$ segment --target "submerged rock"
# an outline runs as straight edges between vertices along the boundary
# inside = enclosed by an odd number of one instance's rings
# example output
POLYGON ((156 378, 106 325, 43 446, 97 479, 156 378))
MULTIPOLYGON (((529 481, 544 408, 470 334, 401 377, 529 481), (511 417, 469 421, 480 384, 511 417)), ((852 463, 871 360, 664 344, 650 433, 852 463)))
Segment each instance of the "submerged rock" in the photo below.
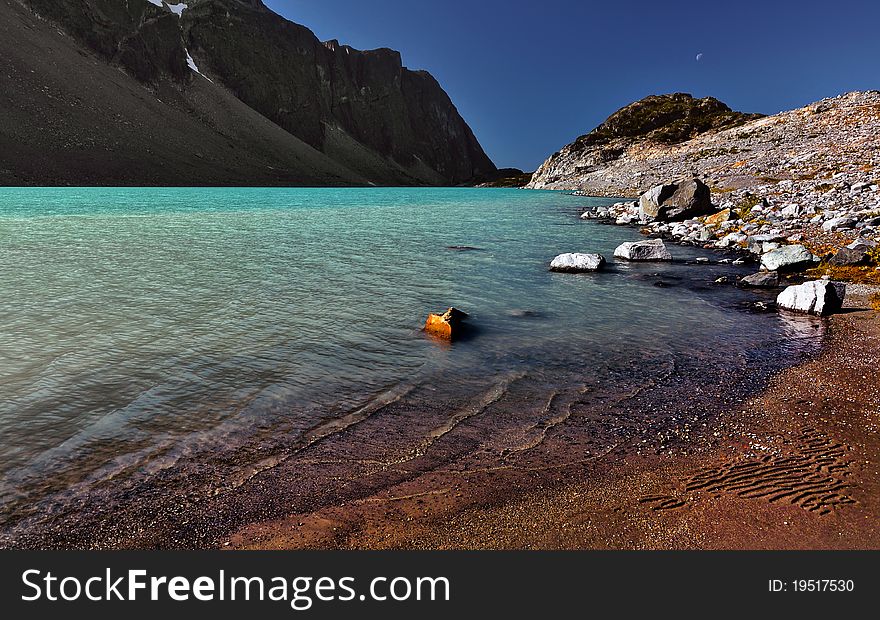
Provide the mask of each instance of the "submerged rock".
POLYGON ((574 253, 565 253, 554 258, 550 265, 550 270, 557 272, 567 272, 571 273, 596 271, 602 268, 606 262, 605 258, 600 254, 574 253))
POLYGON ((813 264, 815 258, 805 246, 799 245, 792 245, 784 246, 763 255, 761 259, 761 267, 769 271, 795 271, 809 266, 813 264))
POLYGON ((747 302, 744 307, 749 310, 755 312, 764 313, 776 310, 777 302, 770 302, 759 300, 760 301, 747 302))
POLYGON ((672 261, 672 256, 661 239, 648 240, 635 242, 625 242, 615 249, 614 256, 625 260, 634 261, 672 261))
POLYGON ((507 311, 507 314, 514 318, 530 319, 528 318, 540 318, 544 315, 539 311, 527 309, 515 309, 507 311))
POLYGON ((810 281, 803 284, 786 288, 777 298, 777 305, 781 308, 792 311, 822 316, 826 316, 838 311, 842 308, 846 292, 846 285, 842 283, 824 280, 810 281))
POLYGON ((461 323, 468 318, 468 314, 451 306, 443 315, 433 314, 428 315, 424 328, 426 332, 439 338, 450 341, 454 339, 459 335, 461 328, 461 323))
POLYGON ((739 281, 739 286, 747 288, 774 288, 780 286, 780 275, 776 272, 760 272, 752 275, 746 276, 739 281))

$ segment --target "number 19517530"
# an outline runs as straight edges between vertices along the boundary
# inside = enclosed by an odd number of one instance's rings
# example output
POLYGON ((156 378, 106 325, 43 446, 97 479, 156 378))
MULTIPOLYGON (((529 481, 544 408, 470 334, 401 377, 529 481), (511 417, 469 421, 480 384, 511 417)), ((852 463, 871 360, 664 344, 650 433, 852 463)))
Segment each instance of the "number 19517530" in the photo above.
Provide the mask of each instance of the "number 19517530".
POLYGON ((770 592, 852 592, 855 588, 855 584, 853 580, 838 579, 803 579, 787 581, 775 579, 769 581, 768 588, 770 592))

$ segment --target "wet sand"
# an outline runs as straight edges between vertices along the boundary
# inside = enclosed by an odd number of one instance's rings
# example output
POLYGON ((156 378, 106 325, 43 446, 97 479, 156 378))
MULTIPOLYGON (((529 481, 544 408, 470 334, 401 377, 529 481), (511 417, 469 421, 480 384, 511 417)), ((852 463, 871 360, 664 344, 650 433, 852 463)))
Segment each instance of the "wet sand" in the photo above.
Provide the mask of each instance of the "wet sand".
MULTIPOLYGON (((224 548, 493 549, 880 549, 880 315, 867 309, 867 297, 856 294, 849 297, 846 312, 828 319, 823 349, 815 358, 775 375, 765 389, 681 436, 658 441, 642 450, 627 449, 616 456, 613 444, 595 454, 575 444, 528 460, 513 458, 511 451, 527 451, 545 440, 550 427, 535 428, 495 461, 459 459, 399 478, 372 495, 249 524, 219 542, 224 548)), ((680 399, 683 414, 700 417, 680 399)), ((695 399, 691 408, 705 407, 705 400, 695 399)))

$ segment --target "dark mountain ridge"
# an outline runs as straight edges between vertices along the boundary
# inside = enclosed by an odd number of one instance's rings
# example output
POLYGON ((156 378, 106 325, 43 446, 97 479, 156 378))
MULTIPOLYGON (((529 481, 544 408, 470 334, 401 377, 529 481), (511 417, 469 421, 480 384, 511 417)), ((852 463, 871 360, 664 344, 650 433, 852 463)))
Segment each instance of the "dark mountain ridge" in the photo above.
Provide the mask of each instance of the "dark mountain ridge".
MULTIPOLYGON (((168 117, 200 128, 179 126, 174 140, 189 143, 186 132, 221 134, 194 142, 202 163, 190 164, 187 184, 310 184, 455 185, 493 175, 495 168, 445 92, 429 73, 404 68, 399 52, 387 49, 360 51, 333 41, 322 43, 310 30, 278 16, 257 0, 190 0, 185 8, 153 0, 0 0, 0 8, 10 36, 0 39, 0 52, 8 52, 7 101, 0 100, 0 113, 32 124, 38 134, 42 120, 39 108, 23 104, 48 83, 72 96, 82 82, 94 81, 103 68, 95 66, 94 57, 123 70, 126 78, 157 97, 167 108, 168 117), (20 53, 22 47, 39 47, 44 56, 64 52, 67 78, 52 74, 49 58, 39 62, 20 53), (239 116, 260 127, 244 137, 239 116), (210 172, 212 162, 225 168, 223 175, 210 172), (264 124, 251 113, 256 112, 277 127, 264 124), (79 47, 76 58, 70 58, 70 47, 79 47), (232 97, 250 109, 231 103, 232 97), (177 113, 192 117, 186 123, 177 113)), ((138 130, 141 101, 132 101, 133 83, 121 88, 106 88, 102 100, 94 103, 133 124, 122 138, 139 147, 128 153, 123 143, 114 148, 118 156, 136 158, 153 172, 142 179, 129 175, 91 173, 83 182, 106 184, 178 184, 161 152, 163 135, 155 136, 153 147, 148 146, 151 136, 138 130)), ((67 183, 80 181, 77 170, 65 171, 63 153, 72 133, 90 133, 86 120, 74 117, 66 129, 63 110, 57 110, 60 122, 53 127, 59 162, 48 161, 52 174, 40 174, 34 165, 0 158, 0 169, 20 183, 67 183)), ((99 142, 113 129, 97 123, 90 131, 99 142)), ((12 143, 12 131, 0 130, 0 144, 12 143)), ((81 148, 73 157, 102 158, 81 148)), ((46 142, 46 134, 33 139, 46 142)))

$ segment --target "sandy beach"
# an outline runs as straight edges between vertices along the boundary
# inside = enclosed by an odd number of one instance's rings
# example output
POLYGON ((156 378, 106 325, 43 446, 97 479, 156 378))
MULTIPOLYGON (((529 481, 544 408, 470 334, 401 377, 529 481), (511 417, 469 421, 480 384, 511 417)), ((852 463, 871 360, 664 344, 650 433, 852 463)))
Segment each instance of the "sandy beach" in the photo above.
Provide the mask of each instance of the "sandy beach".
POLYGON ((813 359, 775 375, 767 388, 718 420, 716 424, 673 449, 615 459, 580 460, 572 453, 565 462, 547 463, 528 472, 503 465, 480 469, 434 470, 357 501, 247 526, 223 543, 225 548, 488 549, 873 549, 880 547, 880 443, 877 432, 880 416, 880 318, 869 306, 866 288, 853 287, 844 313, 828 318, 821 353, 813 359))

